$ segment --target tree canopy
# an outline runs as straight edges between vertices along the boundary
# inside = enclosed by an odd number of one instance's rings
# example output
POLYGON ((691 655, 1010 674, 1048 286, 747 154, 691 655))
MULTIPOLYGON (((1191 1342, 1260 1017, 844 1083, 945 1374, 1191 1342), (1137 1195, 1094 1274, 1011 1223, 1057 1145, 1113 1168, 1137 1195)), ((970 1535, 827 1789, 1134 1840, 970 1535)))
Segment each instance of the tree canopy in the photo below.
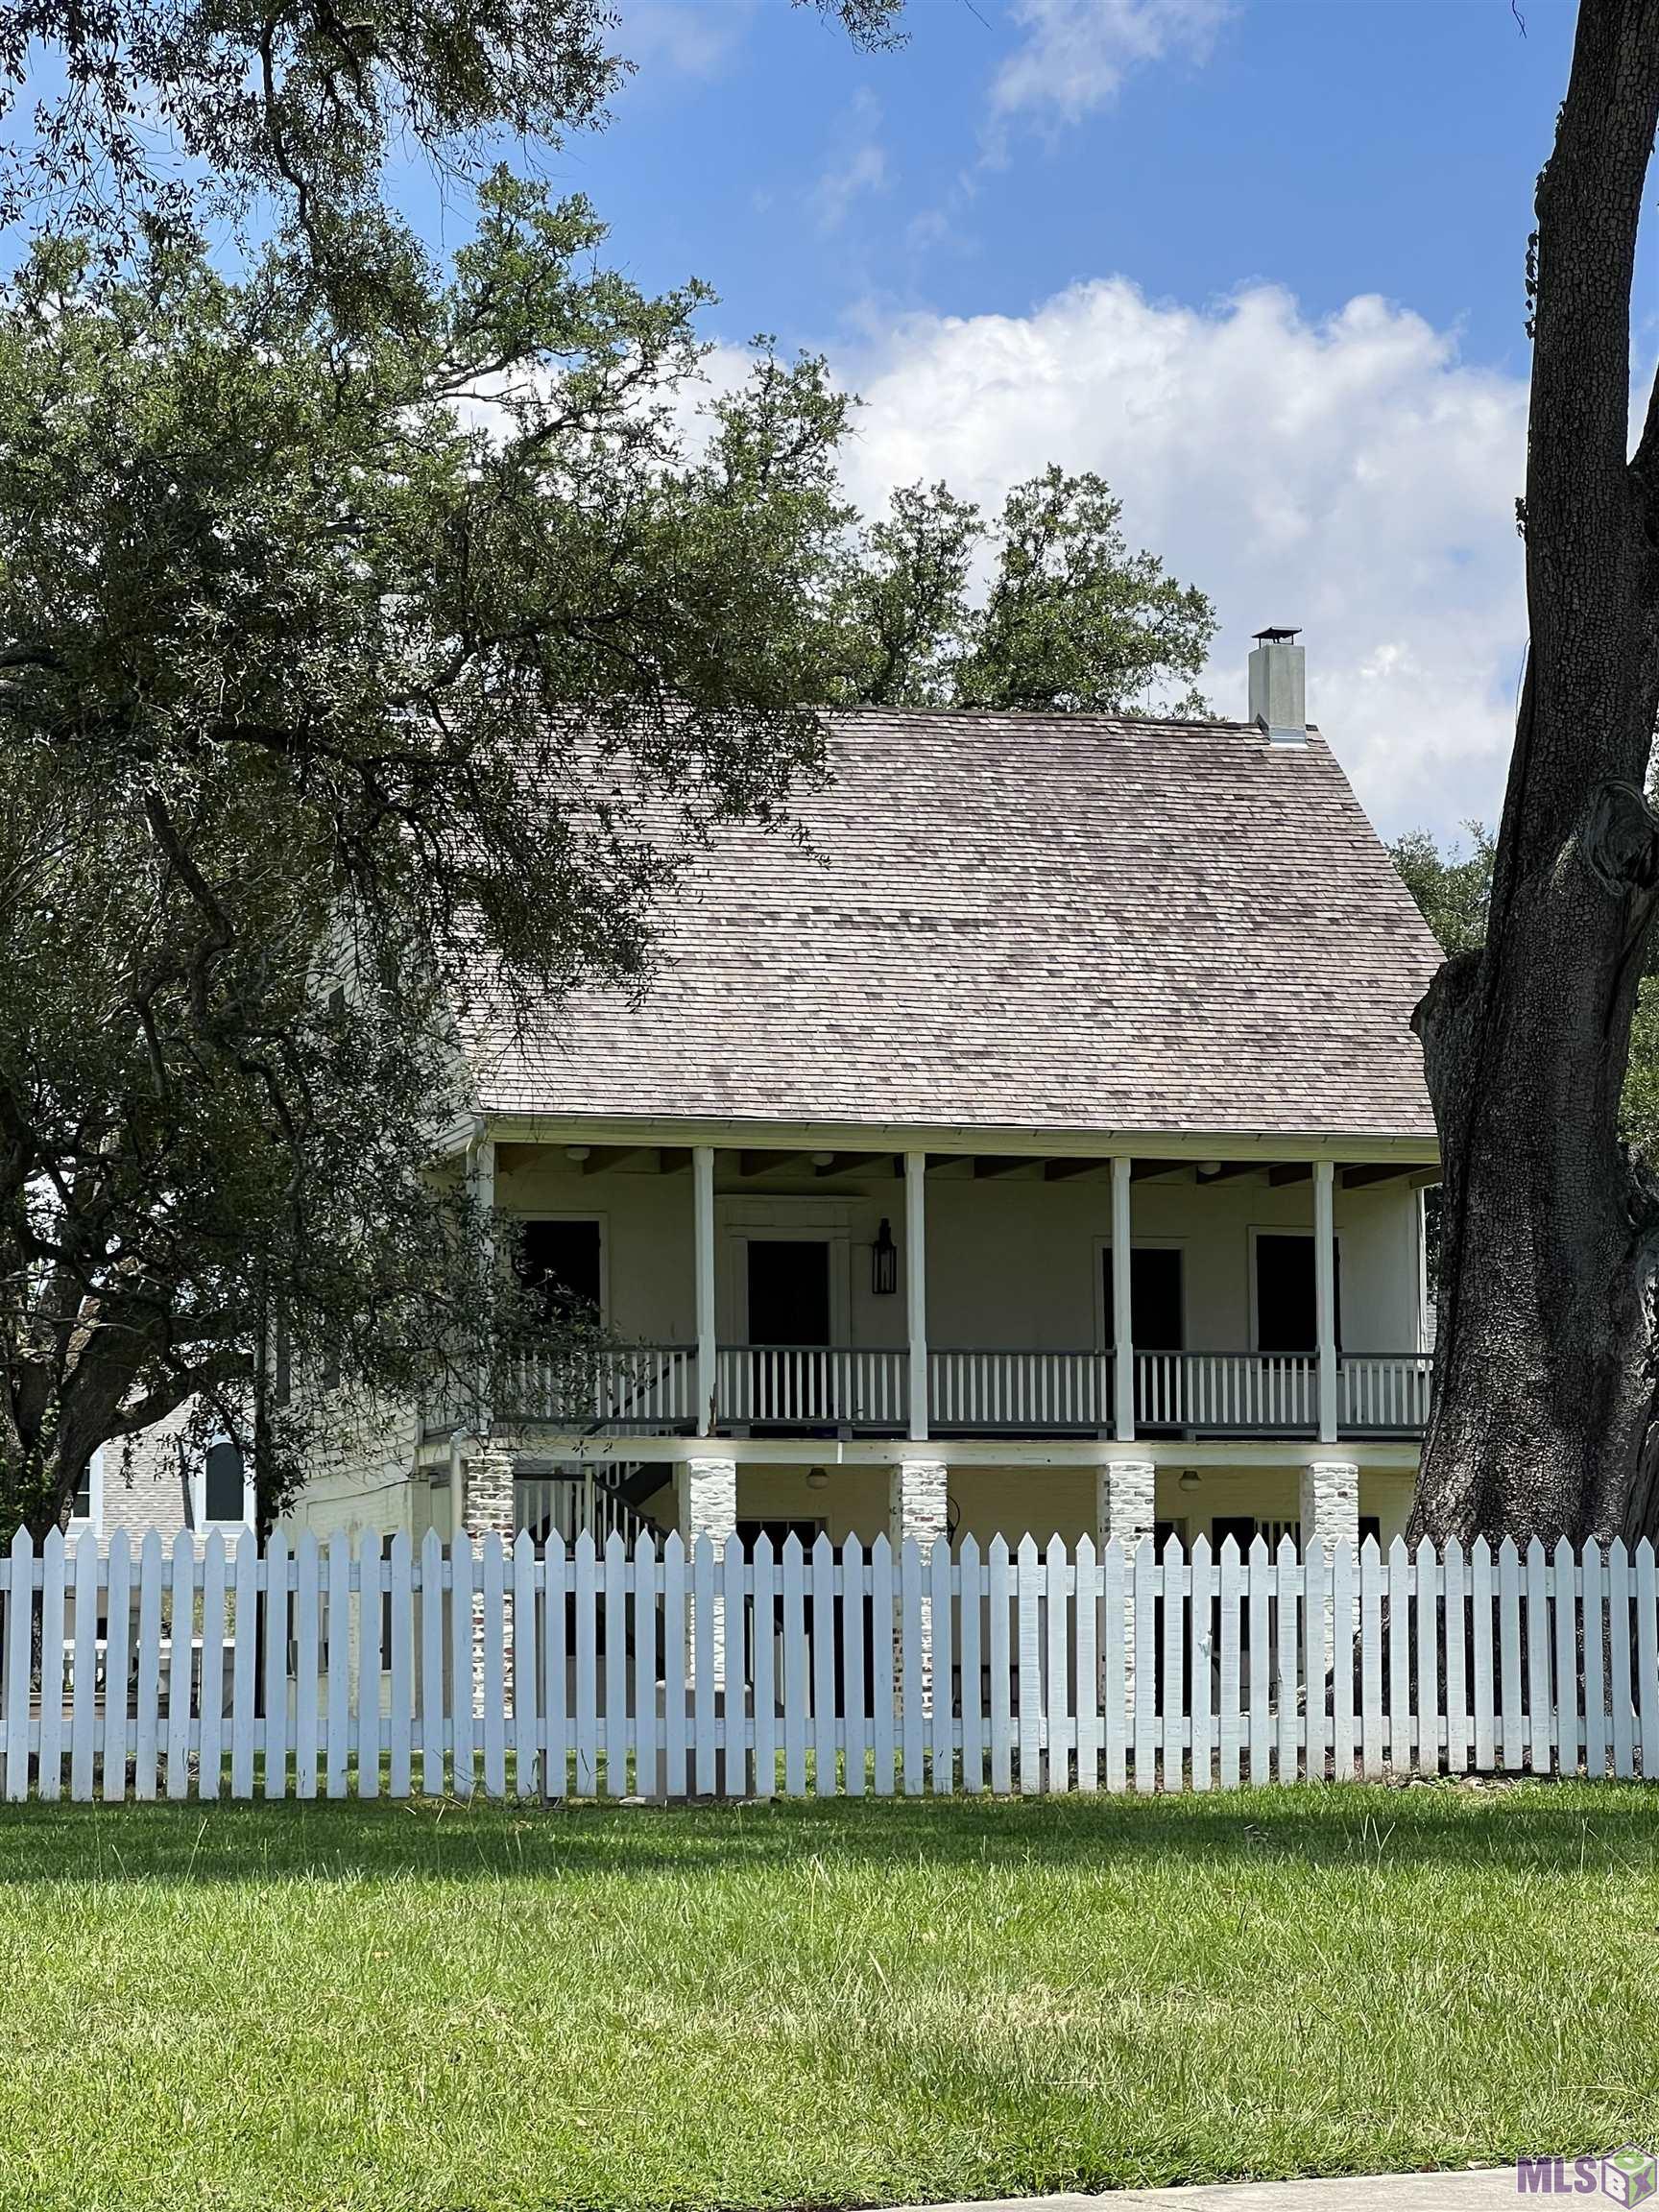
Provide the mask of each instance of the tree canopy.
POLYGON ((188 233, 159 230, 123 266, 64 240, 41 241, 0 306, 0 1505, 40 1527, 62 1512, 92 1449, 194 1399, 238 1435, 255 1428, 266 1513, 338 1431, 426 1388, 486 1399, 490 1364, 533 1319, 481 1256, 485 1227, 465 1172, 470 1097, 461 1045, 483 1019, 511 1027, 583 978, 646 984, 659 913, 704 838, 737 817, 789 830, 789 795, 822 772, 825 709, 920 696, 1025 705, 1140 703, 1157 684, 1189 685, 1210 627, 1208 604, 1125 546, 1107 488, 1053 470, 1010 493, 981 592, 969 576, 977 518, 942 490, 899 493, 887 521, 860 529, 836 468, 851 405, 817 358, 785 360, 761 343, 746 382, 697 406, 699 284, 653 299, 606 267, 594 212, 498 172, 483 186, 475 232, 445 267, 368 217, 379 276, 349 312, 297 225, 231 276, 188 233))

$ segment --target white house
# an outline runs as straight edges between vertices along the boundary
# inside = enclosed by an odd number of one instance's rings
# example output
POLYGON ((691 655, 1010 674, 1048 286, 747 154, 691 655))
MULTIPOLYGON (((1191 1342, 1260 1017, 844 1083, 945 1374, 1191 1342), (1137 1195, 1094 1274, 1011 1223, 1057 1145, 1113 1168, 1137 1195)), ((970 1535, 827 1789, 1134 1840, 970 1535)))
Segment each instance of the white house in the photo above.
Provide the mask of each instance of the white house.
POLYGON ((531 1047, 481 1047, 468 1159, 487 1199, 526 1222, 525 1260, 552 1295, 596 1306, 612 1348, 523 1363, 479 1438, 431 1406, 397 1424, 388 1454, 313 1483, 294 1518, 320 1529, 677 1525, 684 1532, 1077 1534, 1394 1534, 1407 1516, 1430 1385, 1421 1190, 1437 1177, 1437 1144, 1409 1017, 1438 960, 1435 947, 1323 737, 1304 721, 1303 653, 1290 633, 1265 633, 1250 660, 1248 720, 1178 723, 1038 714, 866 711, 834 720, 830 786, 800 804, 806 841, 748 830, 721 835, 671 922, 668 967, 641 1005, 596 990, 559 1009, 531 1047))

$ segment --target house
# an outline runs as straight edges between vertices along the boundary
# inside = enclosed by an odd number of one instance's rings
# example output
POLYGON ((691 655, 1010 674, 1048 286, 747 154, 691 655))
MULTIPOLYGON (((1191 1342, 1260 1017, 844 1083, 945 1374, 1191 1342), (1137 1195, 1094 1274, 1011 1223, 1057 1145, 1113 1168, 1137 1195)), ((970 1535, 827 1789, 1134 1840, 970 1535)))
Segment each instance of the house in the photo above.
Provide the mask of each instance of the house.
POLYGON ((1304 652, 1291 632, 1263 632, 1251 658, 1245 721, 1124 721, 1087 715, 865 711, 833 721, 829 787, 801 801, 806 841, 747 829, 720 835, 671 920, 666 969, 640 1005, 602 989, 579 994, 527 1045, 479 1046, 476 1121, 455 1138, 485 1199, 523 1223, 522 1262, 552 1304, 597 1310, 606 1341, 519 1362, 478 1437, 439 1406, 406 1409, 377 1455, 313 1482, 293 1518, 319 1530, 661 1528, 701 1533, 1112 1535, 1391 1537, 1407 1520, 1431 1368, 1422 1190, 1438 1177, 1436 1137, 1409 1018, 1438 952, 1323 736, 1305 722, 1304 652))

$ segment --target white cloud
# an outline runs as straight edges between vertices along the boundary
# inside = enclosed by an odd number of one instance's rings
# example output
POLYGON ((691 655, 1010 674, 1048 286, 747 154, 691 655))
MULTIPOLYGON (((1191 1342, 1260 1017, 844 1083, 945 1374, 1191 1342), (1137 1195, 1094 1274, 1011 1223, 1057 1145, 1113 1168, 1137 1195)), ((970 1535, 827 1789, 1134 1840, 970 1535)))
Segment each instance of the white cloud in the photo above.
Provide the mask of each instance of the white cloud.
POLYGON ((652 75, 668 71, 708 81, 720 75, 747 35, 753 12, 753 0, 615 0, 621 17, 616 48, 652 75))
POLYGON ((1074 123, 1114 100, 1127 75, 1137 67, 1179 53, 1200 61, 1207 58, 1218 28, 1235 10, 1236 0, 1014 0, 1012 13, 1024 34, 1021 43, 999 67, 992 87, 993 111, 1003 117, 1022 112, 1045 113, 1065 123, 1074 123))
POLYGON ((1384 834, 1422 823, 1449 830, 1469 813, 1495 816, 1509 745, 1525 623, 1514 502, 1524 472, 1525 385, 1460 362, 1454 340, 1415 315, 1376 298, 1358 298, 1325 322, 1310 321, 1283 290, 1257 286, 1206 312, 1148 300, 1126 280, 1080 283, 1022 317, 910 318, 872 334, 837 367, 866 398, 848 466, 853 493, 868 511, 881 506, 892 484, 937 476, 995 508, 1009 484, 1049 462, 1100 470, 1124 500, 1126 532, 1214 595, 1223 625, 1205 687, 1218 712, 1241 716, 1249 632, 1270 623, 1300 623, 1308 650, 1310 705, 1384 834))
POLYGON ((834 156, 814 185, 810 197, 821 231, 830 233, 842 227, 854 202, 866 195, 885 191, 890 181, 888 159, 878 135, 881 113, 879 103, 867 88, 858 90, 841 125, 834 156))

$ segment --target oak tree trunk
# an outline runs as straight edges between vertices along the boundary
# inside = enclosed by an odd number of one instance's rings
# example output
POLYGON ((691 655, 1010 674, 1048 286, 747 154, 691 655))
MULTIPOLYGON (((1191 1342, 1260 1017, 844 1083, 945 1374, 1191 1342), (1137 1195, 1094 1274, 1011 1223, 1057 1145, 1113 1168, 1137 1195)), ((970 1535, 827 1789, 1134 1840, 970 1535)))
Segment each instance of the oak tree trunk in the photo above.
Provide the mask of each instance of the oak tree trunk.
POLYGON ((1530 648, 1495 867, 1487 947, 1447 962, 1416 1013, 1446 1170, 1434 1400, 1412 1524, 1412 1536, 1627 1537, 1655 1528, 1655 1297, 1659 1267, 1659 1187, 1619 1142, 1618 1114, 1642 957, 1659 891, 1659 822, 1642 797, 1659 698, 1659 391, 1630 456, 1630 305, 1638 222, 1659 110, 1659 0, 1583 0, 1554 148, 1538 184, 1534 347, 1524 525, 1530 648))

